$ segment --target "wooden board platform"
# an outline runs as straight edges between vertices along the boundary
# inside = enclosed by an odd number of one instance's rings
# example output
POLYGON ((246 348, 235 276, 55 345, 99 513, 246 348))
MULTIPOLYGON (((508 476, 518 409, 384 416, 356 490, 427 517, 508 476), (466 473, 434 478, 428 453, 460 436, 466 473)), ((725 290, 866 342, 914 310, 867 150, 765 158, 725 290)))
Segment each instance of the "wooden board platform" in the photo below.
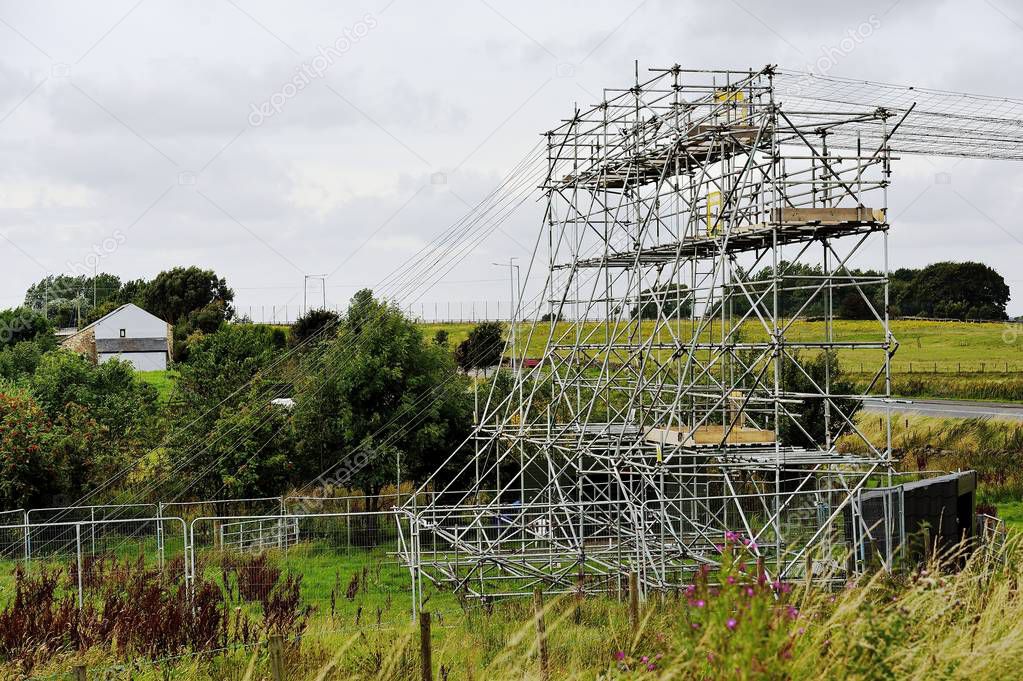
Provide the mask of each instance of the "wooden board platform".
MULTIPOLYGON (((675 426, 667 428, 649 428, 646 432, 644 437, 645 441, 662 445, 676 445, 696 447, 716 446, 721 444, 726 428, 720 425, 705 425, 697 428, 693 434, 689 435, 690 428, 686 426, 675 426)), ((729 445, 758 445, 773 444, 775 440, 773 431, 737 426, 731 429, 724 444, 729 445)))

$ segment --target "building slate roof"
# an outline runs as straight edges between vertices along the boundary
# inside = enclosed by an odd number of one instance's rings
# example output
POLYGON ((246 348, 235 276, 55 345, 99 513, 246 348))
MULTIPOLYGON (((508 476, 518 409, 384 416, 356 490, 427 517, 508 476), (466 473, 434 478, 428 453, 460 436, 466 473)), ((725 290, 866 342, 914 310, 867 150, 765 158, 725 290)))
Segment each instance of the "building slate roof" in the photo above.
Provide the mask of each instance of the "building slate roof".
POLYGON ((167 338, 120 338, 102 339, 95 339, 96 349, 97 353, 120 353, 143 352, 167 352, 167 338))

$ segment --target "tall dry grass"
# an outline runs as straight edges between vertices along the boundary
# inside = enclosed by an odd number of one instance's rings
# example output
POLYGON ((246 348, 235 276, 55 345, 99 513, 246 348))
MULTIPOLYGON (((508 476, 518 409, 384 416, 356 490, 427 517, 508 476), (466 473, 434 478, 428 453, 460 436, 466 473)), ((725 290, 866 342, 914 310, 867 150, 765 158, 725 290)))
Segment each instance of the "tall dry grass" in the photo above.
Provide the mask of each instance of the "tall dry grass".
MULTIPOLYGON (((741 551, 730 557, 721 576, 699 575, 692 585, 665 597, 653 597, 643 606, 641 626, 632 633, 624 604, 606 597, 587 599, 580 607, 572 596, 550 599, 545 610, 552 679, 958 679, 987 680, 1019 678, 1023 667, 1023 600, 1018 566, 1023 553, 1016 538, 1009 542, 1005 561, 980 551, 967 559, 962 570, 952 571, 953 557, 935 558, 899 577, 878 574, 836 590, 800 584, 780 584, 760 575, 741 551)), ((541 679, 531 602, 506 600, 489 608, 469 607, 459 620, 434 622, 434 678, 448 680, 541 679)), ((288 679, 340 679, 419 680, 418 629, 411 624, 394 628, 327 628, 323 622, 305 632, 299 645, 286 648, 288 679)), ((98 678, 163 679, 166 672, 172 678, 205 679, 270 679, 265 645, 212 656, 184 657, 98 678)), ((104 657, 98 652, 87 655, 92 666, 101 667, 104 657)))
MULTIPOLYGON (((910 472, 933 470, 977 470, 980 484, 979 498, 987 503, 1023 499, 1023 467, 1019 463, 1023 457, 1023 422, 987 418, 957 419, 917 416, 893 416, 892 427, 893 454, 901 471, 910 472)), ((859 430, 874 444, 884 444, 886 430, 884 424, 877 414, 863 413, 857 418, 859 430)), ((866 453, 866 446, 857 436, 847 436, 839 442, 839 450, 851 453, 866 453)))

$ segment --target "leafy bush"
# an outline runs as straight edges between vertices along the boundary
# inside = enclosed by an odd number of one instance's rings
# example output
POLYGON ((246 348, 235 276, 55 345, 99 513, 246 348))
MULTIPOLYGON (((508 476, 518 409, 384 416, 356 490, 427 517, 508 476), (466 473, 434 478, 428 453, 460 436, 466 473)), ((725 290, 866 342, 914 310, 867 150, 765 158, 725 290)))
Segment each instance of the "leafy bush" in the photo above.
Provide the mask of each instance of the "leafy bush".
POLYGON ((496 321, 486 321, 478 324, 469 332, 468 337, 455 348, 455 359, 459 367, 465 372, 490 368, 500 364, 504 350, 503 331, 503 324, 496 321))
POLYGON ((325 329, 329 329, 323 335, 322 341, 328 339, 334 335, 333 331, 336 331, 336 326, 340 320, 340 315, 333 311, 324 309, 313 309, 297 318, 291 329, 291 344, 296 347, 308 339, 318 334, 325 329))
POLYGON ((46 501, 59 490, 60 470, 50 445, 53 426, 45 411, 26 393, 13 392, 0 395, 0 508, 27 508, 46 505, 46 501))

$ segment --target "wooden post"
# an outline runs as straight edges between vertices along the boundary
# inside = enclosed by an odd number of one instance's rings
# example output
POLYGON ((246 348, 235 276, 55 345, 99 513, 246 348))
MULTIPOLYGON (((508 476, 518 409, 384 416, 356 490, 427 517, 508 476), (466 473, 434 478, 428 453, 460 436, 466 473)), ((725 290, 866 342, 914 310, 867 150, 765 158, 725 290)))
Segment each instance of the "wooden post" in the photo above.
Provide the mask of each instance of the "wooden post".
POLYGON ((807 549, 805 559, 805 573, 806 587, 808 588, 812 585, 813 562, 813 557, 808 547, 807 549))
POLYGON ((580 565, 577 577, 576 586, 574 620, 577 625, 581 623, 583 597, 584 599, 585 577, 582 565, 580 565))
POLYGON ((637 633, 639 626, 639 587, 638 572, 634 570, 629 573, 629 616, 630 626, 633 634, 637 633))
POLYGON ((433 676, 431 638, 431 616, 430 612, 422 611, 419 618, 420 625, 421 661, 421 677, 422 681, 433 681, 433 676))
POLYGON ((272 677, 273 681, 284 681, 285 677, 283 654, 283 643, 281 634, 272 634, 269 639, 269 647, 272 677))
POLYGON ((74 666, 73 673, 74 681, 87 681, 88 676, 87 669, 85 665, 80 664, 74 666))
POLYGON ((543 609, 544 609, 542 589, 538 586, 534 588, 534 606, 537 634, 541 676, 542 681, 550 681, 550 677, 549 660, 543 609))

